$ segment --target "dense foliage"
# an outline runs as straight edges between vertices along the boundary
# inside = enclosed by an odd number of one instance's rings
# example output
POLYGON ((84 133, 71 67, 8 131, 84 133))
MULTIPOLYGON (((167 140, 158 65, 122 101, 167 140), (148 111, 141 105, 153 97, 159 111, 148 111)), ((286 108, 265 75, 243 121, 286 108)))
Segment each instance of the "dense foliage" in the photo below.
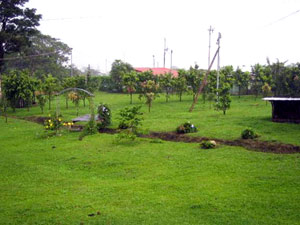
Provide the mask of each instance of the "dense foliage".
POLYGON ((197 128, 189 121, 187 122, 186 122, 177 127, 176 131, 178 134, 191 133, 197 132, 197 128))
POLYGON ((135 106, 131 108, 129 108, 125 107, 124 109, 120 110, 119 114, 120 118, 119 120, 120 120, 118 127, 121 129, 129 129, 134 133, 136 133, 138 128, 141 124, 142 118, 140 116, 144 114, 140 112, 141 106, 135 106))
POLYGON ((248 128, 244 130, 243 130, 241 134, 242 139, 254 139, 258 137, 258 135, 252 130, 254 129, 248 128))
POLYGON ((3 89, 3 94, 10 105, 13 109, 15 112, 15 108, 25 107, 25 106, 29 107, 31 104, 33 99, 35 88, 35 84, 34 80, 30 77, 28 71, 23 71, 13 70, 15 71, 11 71, 3 77, 2 85, 3 89))
POLYGON ((97 113, 98 117, 98 118, 100 122, 98 125, 98 128, 101 129, 106 127, 110 125, 111 123, 111 116, 112 116, 110 108, 107 104, 101 103, 99 104, 101 105, 99 105, 97 110, 98 114, 97 113))
POLYGON ((31 42, 30 38, 37 33, 36 27, 39 25, 39 21, 42 15, 36 14, 36 9, 24 8, 25 3, 29 0, 16 0, 12 1, 10 0, 6 0, 0 2, 0 57, 0 70, 2 73, 4 62, 3 60, 7 54, 18 52, 24 47, 30 46, 31 42))

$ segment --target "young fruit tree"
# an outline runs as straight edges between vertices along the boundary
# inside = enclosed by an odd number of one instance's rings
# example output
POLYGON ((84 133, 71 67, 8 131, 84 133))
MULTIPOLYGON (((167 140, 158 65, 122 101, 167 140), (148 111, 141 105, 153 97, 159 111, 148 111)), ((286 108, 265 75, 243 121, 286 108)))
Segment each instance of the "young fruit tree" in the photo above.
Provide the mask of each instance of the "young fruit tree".
POLYGON ((159 87, 159 85, 154 82, 156 81, 149 80, 147 81, 146 81, 141 84, 142 90, 142 95, 141 93, 140 98, 143 97, 145 97, 146 101, 146 103, 148 106, 148 111, 150 112, 152 105, 153 99, 154 101, 157 96, 157 94, 159 87))
POLYGON ((133 94, 134 93, 136 92, 136 88, 138 80, 138 77, 136 72, 134 71, 129 71, 131 72, 124 73, 122 77, 123 84, 125 88, 124 87, 124 91, 130 95, 130 104, 134 103, 133 102, 132 100, 133 94))

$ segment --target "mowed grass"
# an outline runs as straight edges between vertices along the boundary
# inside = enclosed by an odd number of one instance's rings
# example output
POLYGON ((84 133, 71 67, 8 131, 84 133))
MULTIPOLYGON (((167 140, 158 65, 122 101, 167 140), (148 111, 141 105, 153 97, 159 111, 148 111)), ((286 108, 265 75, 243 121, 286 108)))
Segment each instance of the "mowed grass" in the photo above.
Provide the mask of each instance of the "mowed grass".
MULTIPOLYGON (((115 135, 99 134, 85 137, 82 141, 78 141, 79 134, 64 132, 62 136, 47 138, 39 137, 43 130, 41 125, 21 120, 9 118, 8 125, 1 116, 0 124, 0 224, 267 224, 299 224, 300 218, 300 154, 280 155, 254 152, 238 147, 221 146, 212 150, 202 150, 197 143, 175 143, 140 138, 134 142, 115 143, 115 135)), ((233 99, 232 107, 226 116, 209 108, 209 104, 199 103, 193 113, 186 112, 191 102, 190 96, 186 96, 180 104, 174 96, 168 104, 163 97, 155 100, 151 113, 147 113, 147 107, 143 105, 144 119, 144 129, 155 131, 172 131, 182 122, 189 120, 196 124, 200 130, 196 135, 233 139, 238 138, 242 129, 249 126, 258 131, 263 139, 299 144, 299 125, 291 124, 279 124, 270 122, 270 106, 259 100, 255 101, 251 96, 233 99)), ((117 127, 117 111, 128 105, 129 99, 128 95, 98 93, 94 102, 106 102, 111 106, 113 114, 113 127, 117 127)), ((36 115, 41 116, 39 108, 35 107, 28 112, 22 109, 10 114, 19 117, 36 115)), ((61 103, 61 111, 66 119, 75 118, 76 110, 73 106, 67 111, 61 103)), ((80 114, 88 113, 88 109, 81 107, 80 114)), ((142 104, 135 95, 135 105, 142 104)))

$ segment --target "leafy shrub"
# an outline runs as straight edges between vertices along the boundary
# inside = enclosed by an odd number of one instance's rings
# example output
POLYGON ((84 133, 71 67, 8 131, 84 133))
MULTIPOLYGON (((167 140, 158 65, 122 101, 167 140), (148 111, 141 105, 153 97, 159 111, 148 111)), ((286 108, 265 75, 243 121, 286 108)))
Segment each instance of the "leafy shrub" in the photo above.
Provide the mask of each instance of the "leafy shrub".
POLYGON ((90 120, 84 127, 82 132, 81 133, 79 137, 79 140, 81 140, 86 136, 91 135, 97 133, 97 128, 96 124, 94 120, 90 120))
POLYGON ((191 121, 190 123, 189 121, 185 123, 180 125, 180 126, 177 127, 176 131, 178 134, 191 133, 197 132, 197 128, 192 124, 191 125, 191 121))
POLYGON ((137 137, 135 133, 134 133, 128 129, 124 130, 119 133, 115 136, 115 139, 116 143, 120 143, 122 141, 134 141, 136 138, 137 137))
POLYGON ((103 103, 100 103, 99 107, 98 105, 98 111, 97 109, 98 114, 98 118, 100 121, 101 122, 97 124, 98 129, 102 129, 106 127, 111 124, 111 111, 109 107, 107 107, 109 106, 103 103))
POLYGON ((245 129, 244 131, 242 131, 241 135, 242 139, 254 139, 258 137, 258 135, 250 128, 245 129))
POLYGON ((203 141, 200 143, 200 147, 203 149, 210 149, 215 148, 217 144, 216 143, 216 142, 212 140, 207 140, 209 141, 203 141))
POLYGON ((133 133, 137 133, 137 130, 140 125, 141 125, 141 121, 143 120, 140 116, 144 114, 140 112, 141 106, 135 106, 131 108, 127 108, 127 107, 119 111, 120 118, 119 129, 128 129, 132 131, 133 133))
POLYGON ((50 117, 44 121, 44 126, 45 130, 57 131, 56 132, 62 127, 63 124, 62 121, 62 116, 60 115, 57 116, 55 113, 52 115, 50 115, 50 117))

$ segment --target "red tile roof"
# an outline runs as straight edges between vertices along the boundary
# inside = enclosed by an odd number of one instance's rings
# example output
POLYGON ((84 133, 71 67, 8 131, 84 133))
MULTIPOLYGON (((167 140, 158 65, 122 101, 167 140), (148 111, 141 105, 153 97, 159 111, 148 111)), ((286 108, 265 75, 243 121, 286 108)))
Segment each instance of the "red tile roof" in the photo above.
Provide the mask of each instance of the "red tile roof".
POLYGON ((155 75, 161 75, 169 73, 171 73, 173 77, 178 77, 178 71, 172 69, 164 68, 153 68, 139 67, 141 68, 136 68, 134 69, 138 72, 143 72, 147 71, 152 70, 154 76, 155 75))

